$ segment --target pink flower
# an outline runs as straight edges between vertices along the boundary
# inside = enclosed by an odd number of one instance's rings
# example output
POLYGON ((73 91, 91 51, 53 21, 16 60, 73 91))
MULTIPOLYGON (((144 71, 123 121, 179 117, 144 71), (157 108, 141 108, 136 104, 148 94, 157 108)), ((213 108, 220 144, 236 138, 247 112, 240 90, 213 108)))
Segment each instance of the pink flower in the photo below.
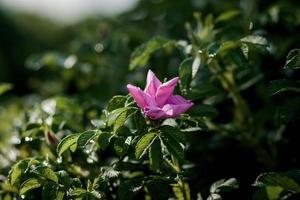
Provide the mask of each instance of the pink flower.
POLYGON ((169 118, 175 118, 189 109, 193 104, 193 103, 185 99, 181 96, 172 94, 177 84, 179 78, 177 77, 170 80, 168 82, 162 83, 160 81, 150 69, 147 76, 147 83, 146 87, 144 91, 137 87, 130 84, 127 85, 129 92, 133 97, 139 107, 143 110, 144 114, 150 118, 155 120, 169 118))

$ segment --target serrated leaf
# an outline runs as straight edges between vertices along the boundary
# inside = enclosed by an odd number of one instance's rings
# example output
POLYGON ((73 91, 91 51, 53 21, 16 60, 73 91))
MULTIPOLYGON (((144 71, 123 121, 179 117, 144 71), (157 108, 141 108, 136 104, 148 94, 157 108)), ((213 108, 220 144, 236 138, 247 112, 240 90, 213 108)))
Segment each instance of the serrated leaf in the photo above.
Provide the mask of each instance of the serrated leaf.
POLYGON ((53 182, 58 183, 58 178, 54 171, 50 168, 49 167, 41 166, 42 167, 38 167, 33 171, 36 173, 41 176, 53 181, 53 182))
POLYGON ((77 143, 77 140, 79 136, 79 134, 72 134, 67 136, 61 140, 57 147, 57 152, 60 157, 62 154, 63 153, 73 145, 77 143))
POLYGON ((137 143, 135 147, 135 155, 137 159, 140 159, 145 153, 149 148, 157 135, 155 132, 151 132, 149 133, 148 133, 141 137, 139 141, 137 143))
POLYGON ((162 48, 165 48, 175 44, 176 42, 167 38, 159 36, 153 38, 146 43, 143 44, 135 49, 131 55, 130 62, 130 67, 129 65, 130 70, 134 70, 136 68, 140 66, 144 66, 148 61, 151 55, 152 54, 156 51, 162 48))
POLYGON ((29 163, 30 159, 24 159, 26 160, 22 160, 18 162, 14 165, 13 166, 10 172, 9 171, 9 175, 8 177, 10 181, 10 184, 14 186, 15 185, 20 181, 20 178, 21 176, 28 166, 28 161, 29 163))
POLYGON ((295 49, 291 51, 290 51, 287 57, 287 59, 284 67, 285 69, 287 68, 292 69, 296 69, 300 68, 300 49, 295 49))
POLYGON ((173 156, 178 160, 182 160, 184 157, 184 148, 182 144, 172 136, 169 135, 171 134, 161 134, 162 141, 169 153, 173 156))
POLYGON ((269 85, 268 90, 269 95, 275 95, 282 92, 287 91, 300 92, 300 82, 291 80, 283 79, 281 80, 276 80, 272 81, 269 85))
POLYGON ((268 41, 264 37, 256 35, 250 35, 248 36, 247 36, 241 39, 242 42, 249 43, 257 45, 267 46, 268 45, 268 41))
POLYGON ((135 108, 127 108, 127 109, 120 113, 115 120, 113 127, 113 130, 115 134, 117 134, 119 130, 124 124, 126 121, 136 110, 135 108))
POLYGON ((290 177, 288 176, 284 173, 277 173, 271 172, 269 173, 264 173, 258 176, 254 184, 254 186, 260 186, 258 187, 267 186, 279 186, 285 189, 286 190, 295 192, 300 193, 300 185, 294 180, 290 177))
POLYGON ((157 137, 156 137, 150 146, 149 151, 149 155, 150 167, 154 170, 159 170, 160 168, 161 162, 162 164, 162 159, 163 155, 162 155, 160 139, 157 137))
POLYGON ((192 107, 192 108, 189 109, 187 113, 191 115, 191 116, 198 117, 207 117, 212 119, 216 117, 218 115, 218 111, 212 106, 211 105, 201 104, 202 105, 197 105, 192 107))
POLYGON ((21 188, 20 186, 19 194, 22 195, 26 193, 26 192, 31 190, 34 189, 38 188, 42 186, 42 184, 41 180, 35 178, 31 178, 22 183, 21 188))
POLYGON ((160 129, 161 130, 163 134, 167 135, 172 138, 179 143, 183 145, 185 145, 186 141, 186 138, 184 133, 182 132, 177 128, 170 126, 161 126, 160 129))
POLYGON ((224 179, 217 181, 211 185, 210 189, 210 193, 218 193, 224 191, 230 191, 234 189, 238 189, 239 185, 237 180, 235 178, 231 178, 227 180, 224 179))
POLYGON ((125 101, 126 103, 127 98, 126 96, 116 95, 118 96, 114 96, 108 103, 107 107, 107 111, 110 112, 114 110, 119 108, 124 107, 125 101))
POLYGON ((77 147, 81 149, 84 149, 87 144, 94 138, 97 136, 97 132, 93 130, 88 130, 90 131, 86 131, 80 134, 79 135, 77 141, 77 147))

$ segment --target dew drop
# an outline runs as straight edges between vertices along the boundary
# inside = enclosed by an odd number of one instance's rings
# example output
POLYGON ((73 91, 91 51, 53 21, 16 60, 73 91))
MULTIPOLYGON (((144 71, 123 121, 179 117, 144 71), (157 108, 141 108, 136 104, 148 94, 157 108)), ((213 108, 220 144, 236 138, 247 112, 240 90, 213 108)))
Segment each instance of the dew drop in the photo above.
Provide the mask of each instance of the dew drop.
POLYGON ((25 141, 28 142, 33 140, 33 138, 31 137, 25 137, 25 141))

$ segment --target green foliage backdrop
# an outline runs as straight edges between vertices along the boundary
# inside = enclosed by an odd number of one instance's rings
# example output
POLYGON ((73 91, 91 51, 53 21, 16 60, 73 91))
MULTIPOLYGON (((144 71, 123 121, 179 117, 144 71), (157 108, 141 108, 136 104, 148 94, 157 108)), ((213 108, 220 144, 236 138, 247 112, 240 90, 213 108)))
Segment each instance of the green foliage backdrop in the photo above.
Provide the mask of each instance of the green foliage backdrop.
POLYGON ((300 89, 299 75, 300 59, 300 4, 293 1, 218 0, 213 1, 180 0, 172 2, 165 0, 141 0, 135 8, 114 18, 96 17, 68 27, 63 27, 33 16, 0 12, 0 181, 0 199, 185 199, 211 200, 224 199, 252 199, 257 200, 300 199, 299 123, 300 103, 299 93, 300 89), (126 89, 127 82, 144 88, 148 69, 153 70, 162 81, 179 75, 180 81, 175 93, 193 101, 194 106, 178 118, 154 121, 145 117, 126 89))

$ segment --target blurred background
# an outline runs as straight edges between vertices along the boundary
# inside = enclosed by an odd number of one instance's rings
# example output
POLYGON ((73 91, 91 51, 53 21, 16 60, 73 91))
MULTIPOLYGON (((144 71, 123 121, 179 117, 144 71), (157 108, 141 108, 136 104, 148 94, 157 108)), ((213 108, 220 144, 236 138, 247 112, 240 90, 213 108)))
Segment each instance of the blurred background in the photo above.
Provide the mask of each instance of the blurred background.
MULTIPOLYGON (((19 139, 15 136, 16 128, 20 123, 19 117, 24 109, 46 98, 57 96, 74 98, 78 100, 80 105, 85 108, 87 100, 91 105, 103 107, 109 98, 117 94, 126 94, 126 83, 131 82, 143 85, 146 69, 139 69, 129 73, 129 60, 134 48, 156 35, 160 35, 175 39, 187 39, 187 33, 185 27, 186 22, 194 23, 194 12, 201 12, 203 17, 211 13, 218 17, 222 12, 233 11, 240 11, 241 15, 229 23, 221 25, 225 28, 225 33, 222 39, 239 39, 249 34, 249 26, 258 33, 267 38, 270 44, 269 53, 262 54, 257 57, 256 64, 262 76, 259 83, 266 84, 275 79, 286 77, 295 78, 297 74, 282 70, 287 53, 292 49, 299 47, 300 41, 300 7, 298 1, 286 0, 178 0, 174 1, 162 0, 21 0, 0 0, 0 83, 6 83, 1 86, 0 93, 8 91, 0 97, 0 166, 8 166, 17 157, 16 153, 8 147, 19 139)), ((193 186, 196 190, 219 178, 233 176, 242 179, 242 194, 252 193, 246 185, 250 186, 255 176, 267 169, 255 162, 256 158, 248 149, 242 149, 239 153, 240 145, 230 141, 225 145, 216 142, 211 146, 195 147, 197 154, 187 156, 193 161, 200 164, 198 174, 195 178, 193 186), (232 158, 223 157, 225 149, 232 158), (213 149, 210 153, 202 152, 204 148, 213 149), (224 165, 223 170, 218 170, 218 165, 224 165), (238 159, 239 165, 235 165, 238 159)), ((172 53, 166 52, 158 52, 149 62, 149 66, 162 78, 175 76, 183 56, 178 51, 172 53)), ((282 161, 274 169, 281 170, 287 170, 298 165, 296 145, 291 145, 300 138, 290 131, 289 140, 280 147, 284 150, 278 159, 282 161), (290 144, 290 151, 284 148, 290 144), (293 152, 286 156, 285 151, 293 152)), ((261 102, 256 100, 251 90, 245 93, 246 98, 250 99, 254 109, 262 106, 261 102)), ((225 113, 220 121, 226 121, 226 104, 219 107, 219 113, 225 113)), ((203 136, 203 141, 209 141, 209 136, 203 136)))

